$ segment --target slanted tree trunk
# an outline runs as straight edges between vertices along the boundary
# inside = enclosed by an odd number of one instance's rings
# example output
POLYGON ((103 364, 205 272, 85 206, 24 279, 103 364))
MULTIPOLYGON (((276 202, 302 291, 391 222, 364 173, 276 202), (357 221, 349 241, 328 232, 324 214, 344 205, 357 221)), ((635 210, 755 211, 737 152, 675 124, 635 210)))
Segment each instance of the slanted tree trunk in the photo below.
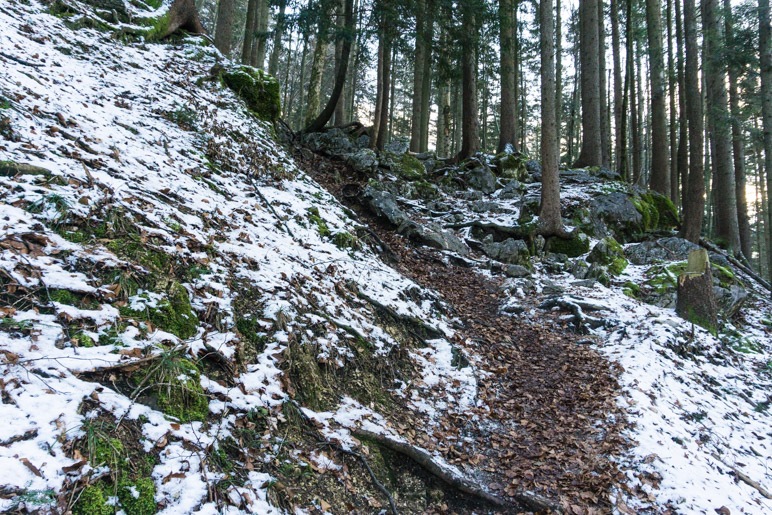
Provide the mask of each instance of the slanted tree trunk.
POLYGON ((516 26, 515 18, 516 0, 499 0, 500 49, 500 65, 501 87, 500 120, 499 140, 497 150, 499 152, 504 152, 510 146, 513 152, 516 148, 517 133, 516 84, 517 79, 516 70, 516 55, 515 48, 516 26))
POLYGON ((235 4, 235 0, 220 0, 217 7, 217 17, 214 42, 215 46, 222 54, 226 56, 230 53, 232 38, 235 4))
POLYGON ((696 324, 712 332, 716 331, 718 327, 718 321, 717 316, 718 310, 713 287, 712 274, 708 254, 705 249, 700 248, 689 252, 687 270, 678 278, 676 313, 683 318, 696 324))
POLYGON ((331 118, 339 102, 346 79, 350 52, 354 35, 354 27, 353 0, 345 0, 344 11, 344 36, 341 57, 338 64, 335 82, 331 96, 326 106, 319 116, 311 122, 304 132, 313 132, 321 130, 331 118))
POLYGON ((696 15, 695 0, 684 0, 685 65, 686 112, 688 124, 689 154, 689 170, 688 179, 684 187, 688 193, 684 198, 683 208, 684 218, 681 233, 682 237, 694 243, 699 243, 703 220, 705 187, 703 177, 703 141, 704 132, 702 95, 699 88, 699 50, 697 40, 696 15))
POLYGON ((552 0, 542 0, 539 4, 540 36, 541 84, 541 144, 542 178, 541 203, 539 217, 539 233, 545 236, 565 235, 565 230, 562 223, 560 203, 559 168, 559 150, 557 136, 555 104, 555 63, 553 31, 554 21, 552 0))
POLYGON ((670 196, 669 153, 667 128, 664 71, 663 42, 663 36, 661 16, 661 0, 646 0, 646 14, 650 69, 651 107, 651 163, 650 188, 666 196, 670 196))
POLYGON ((579 156, 573 166, 578 167, 597 166, 602 164, 601 111, 600 77, 599 52, 599 24, 598 15, 599 9, 598 0, 585 0, 579 3, 580 27, 580 61, 581 95, 582 144, 579 156))

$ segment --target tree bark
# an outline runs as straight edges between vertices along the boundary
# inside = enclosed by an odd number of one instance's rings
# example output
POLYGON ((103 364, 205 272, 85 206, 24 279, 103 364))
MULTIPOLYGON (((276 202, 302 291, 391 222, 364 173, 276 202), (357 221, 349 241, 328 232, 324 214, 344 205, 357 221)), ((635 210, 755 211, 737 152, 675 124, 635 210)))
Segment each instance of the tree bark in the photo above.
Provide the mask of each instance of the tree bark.
POLYGON ((703 327, 711 332, 715 332, 718 327, 717 315, 718 311, 713 286, 712 274, 707 250, 701 248, 689 252, 687 270, 678 278, 676 309, 677 314, 683 318, 703 327))
POLYGON ((341 56, 338 66, 335 82, 331 96, 325 108, 316 119, 311 122, 304 132, 313 132, 321 130, 331 118, 339 102, 347 76, 348 65, 351 47, 354 36, 354 25, 353 0, 345 0, 344 13, 345 24, 344 29, 345 34, 344 36, 341 56))
POLYGON ((637 183, 641 172, 641 144, 640 129, 638 115, 639 112, 638 107, 639 99, 637 94, 638 88, 639 76, 636 72, 637 68, 635 63, 638 62, 635 50, 633 26, 633 0, 627 0, 626 7, 626 20, 627 76, 629 79, 629 102, 630 124, 632 157, 630 173, 628 174, 628 178, 633 184, 637 183))
POLYGON ((205 34, 206 30, 201 23, 194 0, 174 0, 168 11, 168 22, 166 28, 162 33, 158 35, 158 39, 163 39, 171 35, 179 30, 184 30, 193 34, 205 34))
POLYGON ((465 159, 475 154, 480 149, 478 104, 477 99, 477 28, 475 6, 473 2, 463 3, 462 24, 462 136, 461 148, 458 157, 459 161, 465 159))
POLYGON ((427 48, 425 23, 427 15, 427 4, 426 0, 416 0, 415 5, 415 18, 416 22, 415 45, 415 51, 413 65, 412 115, 411 118, 411 137, 409 147, 412 152, 421 152, 422 134, 422 110, 424 105, 422 96, 423 91, 425 60, 428 50, 427 48))
MULTIPOLYGON (((770 11, 769 0, 759 0, 759 32, 762 115, 762 121, 764 156, 764 170, 766 177, 767 200, 769 205, 769 195, 772 195, 772 36, 772 28, 770 24, 770 11)), ((772 247, 772 210, 768 208, 767 239, 769 246, 772 247)), ((772 279, 772 248, 767 253, 767 269, 772 279)))
POLYGON ((541 85, 541 150, 542 174, 541 203, 539 217, 539 233, 545 236, 566 235, 562 222, 560 204, 559 165, 559 150, 557 138, 555 102, 555 63, 553 29, 554 24, 552 0, 542 0, 539 4, 540 35, 541 85))
POLYGON ((611 149, 610 122, 607 85, 608 81, 607 77, 606 60, 606 38, 604 8, 604 0, 598 0, 598 58, 599 71, 598 75, 599 79, 598 87, 599 91, 599 98, 601 130, 600 134, 601 144, 601 164, 605 169, 611 166, 611 149))
POLYGON ((574 164, 575 167, 597 166, 602 164, 602 157, 600 89, 599 40, 598 0, 585 0, 579 3, 580 27, 580 53, 582 144, 579 156, 574 164))
POLYGON ((688 127, 686 109, 685 63, 684 54, 684 36, 682 22, 681 1, 675 0, 675 14, 677 49, 678 99, 678 108, 679 116, 678 120, 679 130, 677 160, 677 168, 679 177, 681 198, 680 200, 681 206, 685 205, 687 190, 687 182, 689 171, 688 127))
POLYGON ((716 213, 716 234, 725 243, 732 253, 741 252, 737 211, 737 201, 734 174, 732 167, 730 124, 727 108, 726 67, 722 57, 723 43, 723 27, 720 21, 718 10, 718 0, 703 0, 703 29, 705 41, 710 50, 705 56, 704 65, 707 81, 708 117, 715 143, 714 170, 714 194, 716 213))
POLYGON ((688 126, 689 152, 689 172, 688 179, 684 187, 688 192, 684 199, 683 209, 684 217, 681 232, 682 237, 694 243, 699 242, 704 214, 705 198, 703 159, 703 139, 704 135, 702 95, 699 88, 699 50, 697 41, 696 10, 694 0, 684 0, 685 67, 686 111, 688 126))
POLYGON ((614 168, 621 173, 624 174, 622 170, 622 156, 626 149, 624 144, 625 132, 625 128, 622 119, 624 110, 623 87, 621 65, 621 55, 619 21, 619 0, 611 0, 610 11, 612 38, 613 74, 614 79, 613 90, 614 117, 615 133, 614 168))
POLYGON ((384 46, 382 60, 382 64, 380 81, 382 90, 381 95, 377 136, 375 139, 375 145, 378 150, 383 150, 388 139, 389 127, 388 129, 390 106, 391 78, 391 67, 392 51, 390 37, 384 28, 383 36, 384 40, 383 42, 384 46))
POLYGON ((666 9, 666 29, 668 45, 667 46, 667 58, 669 105, 669 136, 670 158, 670 200, 677 206, 679 202, 679 183, 678 152, 678 134, 676 100, 677 96, 676 85, 676 81, 673 26, 673 6, 674 0, 667 0, 666 9))
POLYGON ((278 72, 278 68, 282 47, 282 39, 286 24, 286 10, 287 0, 279 0, 279 10, 274 27, 272 52, 269 61, 268 73, 274 77, 278 72))
POLYGON ((258 0, 249 0, 248 3, 245 24, 245 28, 241 59, 242 64, 250 64, 250 60, 252 55, 252 48, 255 43, 256 29, 256 23, 258 12, 258 0))
MULTIPOLYGON (((751 231, 748 213, 746 194, 745 147, 740 120, 741 115, 739 94, 737 85, 739 81, 737 66, 732 62, 728 62, 729 88, 729 100, 730 108, 734 174, 740 249, 747 260, 751 258, 751 231)), ((724 0, 723 4, 725 20, 725 30, 726 44, 730 50, 734 51, 734 31, 732 11, 730 0, 724 0)))
POLYGON ((515 18, 516 0, 499 0, 500 47, 500 73, 501 90, 499 139, 497 152, 503 152, 510 148, 514 152, 517 147, 516 143, 518 130, 517 126, 516 85, 517 80, 515 43, 516 31, 515 18))
POLYGON ((324 30, 320 27, 317 33, 316 42, 312 60, 308 91, 305 125, 309 125, 318 116, 319 112, 320 101, 323 73, 327 57, 328 44, 325 38, 324 30))
POLYGON ((214 42, 215 46, 223 55, 227 56, 230 52, 232 37, 234 16, 235 4, 235 0, 220 0, 217 7, 217 20, 215 30, 215 37, 214 42))
POLYGON ((651 163, 650 188, 666 196, 670 196, 669 153, 666 114, 666 105, 664 71, 663 42, 663 37, 661 17, 661 0, 646 0, 647 31, 649 47, 651 101, 651 163))
POLYGON ((430 117, 431 113, 432 65, 433 44, 434 30, 434 18, 435 0, 427 0, 425 27, 426 50, 423 61, 423 79, 421 99, 422 99, 421 120, 421 140, 420 151, 424 152, 428 151, 430 117))

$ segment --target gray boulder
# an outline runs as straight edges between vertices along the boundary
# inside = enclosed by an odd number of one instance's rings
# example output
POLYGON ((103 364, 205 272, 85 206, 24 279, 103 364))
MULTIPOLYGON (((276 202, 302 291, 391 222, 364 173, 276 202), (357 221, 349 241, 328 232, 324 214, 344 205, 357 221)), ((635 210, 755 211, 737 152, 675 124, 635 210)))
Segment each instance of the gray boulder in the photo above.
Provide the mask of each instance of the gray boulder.
POLYGON ((346 158, 346 163, 350 165, 355 170, 367 174, 373 173, 377 168, 379 163, 378 160, 377 155, 372 149, 362 149, 350 154, 346 158))
POLYGON ((403 154, 408 152, 409 146, 409 140, 404 138, 395 138, 391 141, 385 145, 384 150, 397 154, 403 154))
POLYGON ((466 183, 473 189, 480 191, 485 194, 490 194, 496 191, 496 175, 486 166, 478 166, 465 173, 466 183))
POLYGON ((322 153, 328 155, 336 155, 338 156, 355 152, 358 148, 356 143, 351 139, 347 133, 337 127, 326 131, 309 133, 303 136, 303 142, 315 152, 322 153))
MULTIPOLYGON (((635 245, 628 246, 625 250, 625 255, 630 262, 637 265, 651 265, 659 262, 670 261, 683 261, 687 259, 689 252, 698 248, 698 245, 681 238, 675 237, 666 237, 652 241, 648 241, 635 245)), ((709 256, 711 263, 717 264, 723 267, 727 268, 731 266, 725 256, 714 252, 710 252, 709 256)))
POLYGON ((503 263, 521 265, 526 267, 530 267, 530 253, 525 241, 508 238, 501 242, 494 242, 492 236, 483 241, 482 250, 487 256, 503 263))

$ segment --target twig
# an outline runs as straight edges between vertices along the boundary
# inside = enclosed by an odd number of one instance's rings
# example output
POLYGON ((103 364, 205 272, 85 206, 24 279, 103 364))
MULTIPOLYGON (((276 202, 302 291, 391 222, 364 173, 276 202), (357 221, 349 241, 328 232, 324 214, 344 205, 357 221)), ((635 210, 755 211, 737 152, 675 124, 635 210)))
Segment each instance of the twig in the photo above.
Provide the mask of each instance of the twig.
POLYGON ((294 235, 290 229, 286 222, 278 213, 262 193, 253 179, 252 175, 246 174, 255 191, 257 195, 263 202, 268 208, 278 221, 280 221, 284 227, 288 235, 294 239, 294 235))
POLYGON ((22 65, 32 67, 43 67, 47 65, 38 63, 33 63, 20 58, 18 58, 4 52, 0 51, 0 56, 15 62, 22 65))
POLYGON ((758 491, 763 496, 768 499, 772 499, 772 494, 767 489, 744 473, 722 459, 715 451, 712 456, 717 460, 730 469, 731 469, 738 479, 742 481, 758 491))

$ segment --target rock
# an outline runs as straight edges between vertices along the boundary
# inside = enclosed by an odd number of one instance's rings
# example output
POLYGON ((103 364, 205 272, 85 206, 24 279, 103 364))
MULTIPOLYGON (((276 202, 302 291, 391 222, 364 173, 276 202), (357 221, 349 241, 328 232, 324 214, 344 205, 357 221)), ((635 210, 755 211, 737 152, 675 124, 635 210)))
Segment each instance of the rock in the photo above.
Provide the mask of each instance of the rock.
POLYGON ((396 199, 391 193, 384 191, 380 191, 368 185, 363 191, 363 198, 368 206, 376 216, 387 219, 392 225, 399 226, 411 221, 407 214, 398 207, 396 199))
POLYGON ((465 177, 466 181, 470 188, 480 191, 485 194, 490 194, 496 191, 496 177, 488 166, 480 165, 465 173, 465 177))
POLYGON ((547 240, 546 247, 546 251, 552 253, 564 254, 569 257, 577 257, 589 251, 590 242, 588 236, 581 232, 577 231, 569 238, 551 237, 547 240))
POLYGON ((583 279, 585 280, 580 280, 572 282, 572 286, 581 287, 592 288, 596 287, 594 286, 599 282, 594 279, 583 279))
POLYGON ((584 260, 580 259, 573 262, 570 271, 572 275, 578 279, 582 280, 588 277, 590 267, 588 263, 584 260))
POLYGON ((423 226, 413 221, 397 204, 396 199, 391 193, 377 190, 368 185, 363 192, 363 197, 367 205, 378 217, 386 219, 393 225, 397 227, 397 232, 418 243, 440 249, 455 252, 463 256, 469 253, 468 247, 456 236, 433 223, 423 226))
POLYGON ((481 200, 475 201, 471 204, 470 208, 473 212, 478 213, 500 213, 504 211, 501 205, 495 202, 481 200))
POLYGON ((508 277, 517 278, 523 278, 531 276, 531 272, 526 267, 519 265, 515 264, 511 264, 504 267, 504 272, 508 277))
POLYGON ((542 262, 547 272, 551 274, 557 274, 561 273, 565 270, 568 257, 564 254, 556 253, 551 253, 543 258, 542 262))
POLYGON ((373 173, 377 170, 379 162, 378 161, 377 155, 372 149, 362 149, 350 154, 346 158, 346 163, 350 165, 355 171, 367 174, 373 173))
POLYGON ((527 178, 526 162, 520 153, 502 152, 494 157, 493 162, 499 176, 504 178, 515 179, 522 182, 527 178))
POLYGON ((518 198, 522 197, 524 190, 523 186, 519 181, 515 180, 511 180, 507 182, 503 189, 499 190, 497 194, 497 198, 504 200, 509 200, 518 198))
POLYGON ((643 224, 643 217, 632 201, 632 197, 628 192, 615 191, 610 193, 599 195, 593 198, 589 214, 591 222, 593 233, 598 236, 613 235, 617 241, 625 242, 629 241, 632 234, 642 232, 643 224))
POLYGON ((564 293, 565 289, 557 283, 553 281, 549 280, 545 280, 542 286, 542 290, 543 294, 548 296, 553 295, 560 295, 564 293))
POLYGON ((629 246, 625 251, 625 255, 630 262, 637 265, 650 265, 657 262, 668 261, 682 261, 687 259, 689 252, 696 250, 699 246, 682 238, 674 237, 667 237, 656 240, 644 242, 639 244, 629 246))
POLYGON ((624 250, 618 242, 611 237, 606 237, 595 245, 587 258, 588 262, 605 266, 609 274, 616 276, 622 273, 628 264, 624 250))
POLYGON ((425 180, 426 175, 426 171, 422 162, 412 155, 407 153, 397 154, 390 152, 384 152, 381 156, 382 165, 386 166, 396 175, 402 179, 409 181, 425 180))
POLYGON ((227 69, 222 72, 223 82, 245 102, 249 111, 259 118, 272 122, 279 118, 281 112, 279 83, 276 79, 259 69, 244 65, 227 69))
POLYGON ((334 128, 325 131, 305 134, 303 137, 303 141, 311 150, 328 155, 334 155, 339 156, 351 154, 358 150, 357 146, 346 132, 338 128, 334 128))
POLYGON ((540 162, 534 159, 526 161, 526 168, 527 172, 532 174, 536 173, 541 174, 541 170, 542 171, 540 162))
POLYGON ((531 267, 530 258, 530 253, 525 241, 508 238, 501 242, 494 242, 492 236, 483 241, 482 250, 487 256, 503 263, 512 264, 518 264, 527 267, 531 267))
POLYGON ((394 138, 392 141, 385 145, 384 150, 396 154, 404 154, 408 152, 409 146, 409 140, 405 138, 394 138))

